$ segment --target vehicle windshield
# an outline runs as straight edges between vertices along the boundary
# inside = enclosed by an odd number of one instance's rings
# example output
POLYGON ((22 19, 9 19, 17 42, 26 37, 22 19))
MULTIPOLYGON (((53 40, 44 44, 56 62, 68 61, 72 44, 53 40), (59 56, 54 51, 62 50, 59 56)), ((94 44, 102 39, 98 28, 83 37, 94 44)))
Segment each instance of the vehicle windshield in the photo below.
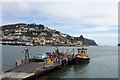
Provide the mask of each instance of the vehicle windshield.
POLYGON ((47 54, 37 54, 37 56, 42 56, 47 57, 47 54))
POLYGON ((36 54, 39 56, 43 56, 43 54, 36 54))

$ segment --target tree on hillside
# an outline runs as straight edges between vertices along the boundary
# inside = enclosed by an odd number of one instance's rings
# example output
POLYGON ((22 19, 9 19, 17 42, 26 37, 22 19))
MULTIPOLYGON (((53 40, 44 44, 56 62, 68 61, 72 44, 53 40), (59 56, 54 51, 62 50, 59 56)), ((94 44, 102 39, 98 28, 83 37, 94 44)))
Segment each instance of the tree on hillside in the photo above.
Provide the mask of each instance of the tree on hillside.
POLYGON ((40 24, 38 25, 39 29, 44 29, 46 27, 44 25, 40 24))
POLYGON ((82 34, 80 37, 80 39, 84 41, 84 38, 82 34))
POLYGON ((69 39, 70 39, 71 36, 67 35, 66 38, 69 39))

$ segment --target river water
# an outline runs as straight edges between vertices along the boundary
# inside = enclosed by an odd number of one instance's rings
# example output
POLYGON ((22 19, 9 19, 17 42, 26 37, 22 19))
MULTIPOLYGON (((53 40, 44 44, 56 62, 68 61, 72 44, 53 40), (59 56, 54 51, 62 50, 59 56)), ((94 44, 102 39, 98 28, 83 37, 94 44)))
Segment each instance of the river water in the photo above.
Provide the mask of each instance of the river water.
MULTIPOLYGON (((91 58, 90 63, 86 64, 70 65, 65 67, 61 69, 51 71, 43 75, 36 78, 38 80, 40 80, 42 78, 118 78, 118 47, 112 46, 111 48, 110 46, 104 47, 101 46, 97 47, 93 46, 95 47, 87 47, 88 49, 88 53, 91 58)), ((15 62, 19 59, 23 57, 24 55, 25 54, 21 53, 25 47, 23 46, 11 46, 6 45, 2 46, 2 66, 3 70, 7 70, 12 68, 15 67, 15 62)), ((31 56, 32 58, 35 54, 40 53, 52 52, 56 47, 47 46, 28 46, 28 48, 31 56)), ((66 52, 70 53, 71 52, 73 48, 75 49, 75 53, 77 53, 77 49, 78 47, 58 47, 61 52, 66 52)))

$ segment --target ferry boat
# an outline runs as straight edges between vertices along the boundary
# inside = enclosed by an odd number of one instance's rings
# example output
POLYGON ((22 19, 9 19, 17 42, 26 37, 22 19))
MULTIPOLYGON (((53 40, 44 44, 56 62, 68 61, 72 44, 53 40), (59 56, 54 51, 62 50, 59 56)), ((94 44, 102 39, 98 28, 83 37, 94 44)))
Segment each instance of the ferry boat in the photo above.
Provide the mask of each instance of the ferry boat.
POLYGON ((87 52, 87 48, 78 48, 78 50, 77 48, 78 52, 75 57, 77 63, 78 62, 89 62, 90 58, 88 54, 85 52, 87 52))

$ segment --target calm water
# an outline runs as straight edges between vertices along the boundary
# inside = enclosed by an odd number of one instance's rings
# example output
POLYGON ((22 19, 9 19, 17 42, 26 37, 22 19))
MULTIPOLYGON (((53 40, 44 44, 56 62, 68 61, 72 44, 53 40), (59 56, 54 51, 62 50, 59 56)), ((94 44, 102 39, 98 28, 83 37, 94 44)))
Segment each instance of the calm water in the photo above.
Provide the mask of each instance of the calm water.
MULTIPOLYGON (((39 80, 41 78, 117 78, 118 76, 118 47, 88 47, 88 52, 91 58, 90 63, 86 64, 82 64, 76 65, 66 66, 65 68, 57 70, 54 70, 48 73, 37 78, 37 80, 39 80)), ((3 70, 7 70, 12 68, 15 67, 15 62, 19 59, 25 55, 22 53, 21 53, 25 47, 23 46, 10 46, 4 45, 6 46, 2 46, 2 58, 3 66, 3 70)), ((28 47, 31 57, 40 52, 43 53, 47 52, 51 52, 56 48, 54 47, 38 46, 30 46, 28 47)), ((77 47, 59 47, 60 51, 63 52, 69 52, 74 48, 75 48, 75 52, 77 52, 77 47)))

